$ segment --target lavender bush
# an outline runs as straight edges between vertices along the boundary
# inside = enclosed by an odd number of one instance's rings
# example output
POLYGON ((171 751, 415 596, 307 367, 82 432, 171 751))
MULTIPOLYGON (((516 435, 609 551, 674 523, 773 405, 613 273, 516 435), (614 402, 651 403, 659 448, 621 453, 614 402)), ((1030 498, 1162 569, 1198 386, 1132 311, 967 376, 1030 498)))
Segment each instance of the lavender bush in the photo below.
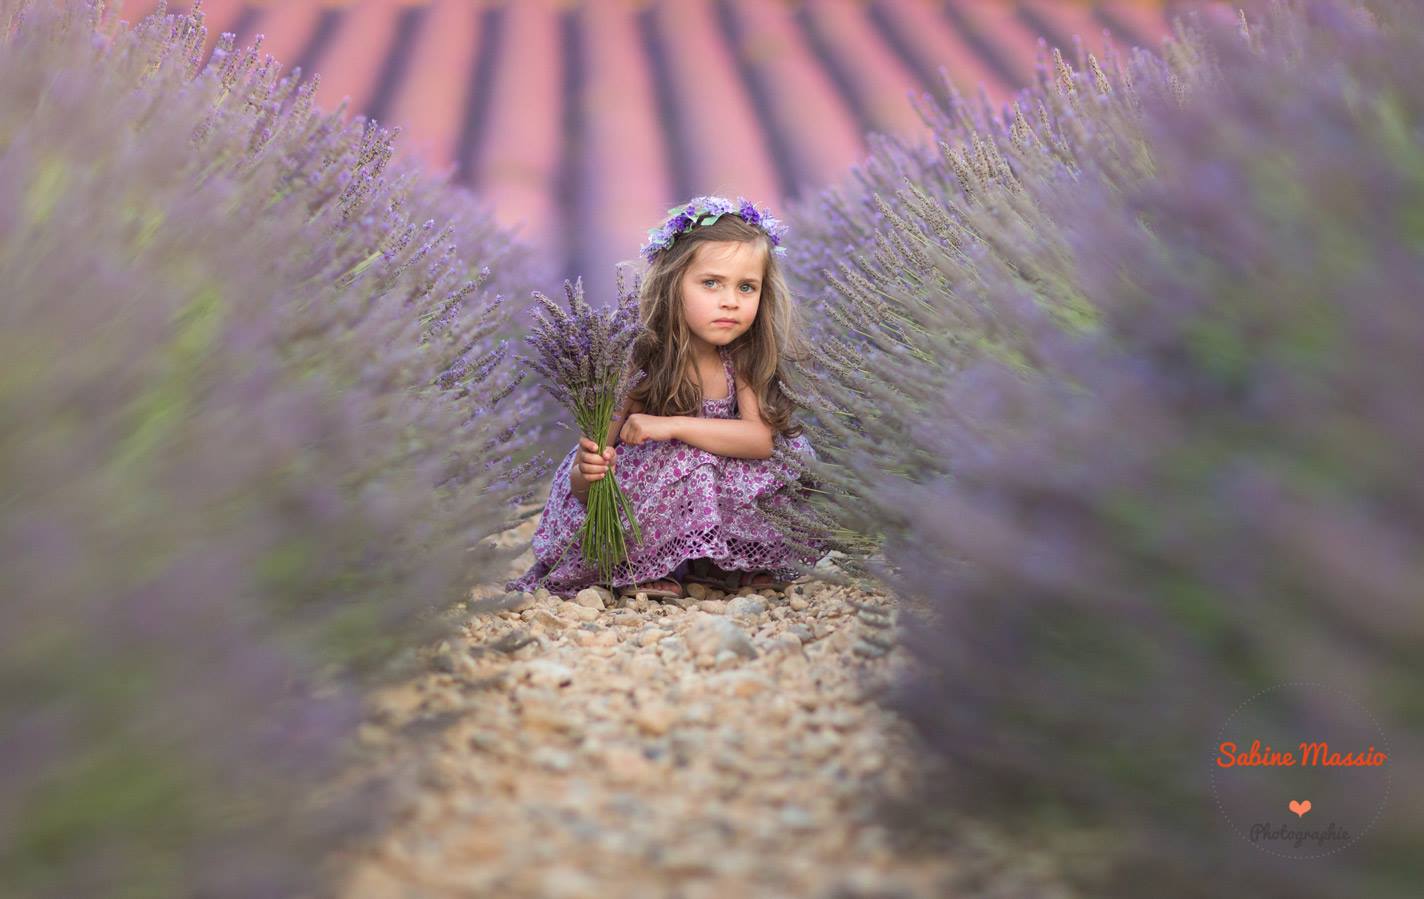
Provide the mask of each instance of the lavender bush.
MULTIPOLYGON (((1263 894, 1405 896, 1415 892, 1424 719, 1412 650, 1423 633, 1424 500, 1414 475, 1424 444, 1414 397, 1424 385, 1419 304, 1424 268, 1424 15, 1416 4, 1321 2, 1278 3, 1237 30, 1191 20, 1159 58, 1144 53, 1075 71, 1060 60, 1003 120, 944 102, 928 112, 940 138, 940 160, 884 159, 876 248, 843 269, 827 300, 840 327, 817 376, 818 426, 846 439, 839 461, 863 531, 882 536, 885 562, 869 566, 908 600, 903 638, 916 663, 890 702, 913 723, 939 765, 939 803, 1019 825, 1032 820, 1103 835, 1107 867, 1079 872, 1092 895, 1138 896, 1147 877, 1158 895, 1263 894), (1203 765, 1227 716, 1256 691, 1288 681, 1322 682, 1347 690, 1375 714, 1394 751, 1387 812, 1356 845, 1316 862, 1275 859, 1246 846, 1218 814, 1203 765), (886 183, 899 170, 921 173, 903 185, 886 183)), ((1293 708, 1285 725, 1299 733, 1328 730, 1347 710, 1323 701, 1293 708)), ((821 216, 830 247, 864 246, 863 237, 821 216)), ((804 250, 803 265, 830 257, 824 246, 804 250)), ((867 203, 851 189, 826 205, 867 203)))
POLYGON ((149 17, 127 31, 101 5, 0 2, 0 418, 0 596, 0 755, 0 892, 7 896, 297 896, 323 891, 323 851, 382 824, 381 784, 319 790, 353 758, 359 682, 398 673, 412 647, 455 626, 443 611, 514 552, 485 540, 513 524, 547 468, 516 427, 535 397, 509 361, 500 296, 523 278, 531 259, 463 198, 390 161, 391 132, 312 109, 313 82, 277 78, 278 65, 223 38, 210 63, 200 66, 201 15, 149 17))
MULTIPOLYGON (((946 78, 938 94, 917 97, 916 109, 938 138, 930 146, 887 135, 870 135, 873 154, 845 180, 792 211, 802 237, 787 258, 787 270, 810 308, 814 351, 803 373, 809 384, 796 398, 805 408, 812 441, 841 451, 815 465, 815 476, 824 486, 806 514, 781 522, 783 530, 818 533, 835 546, 834 563, 857 580, 883 572, 885 537, 912 527, 895 505, 880 502, 873 475, 921 481, 948 474, 953 462, 924 440, 885 440, 885 436, 915 426, 968 361, 988 351, 1022 368, 1028 363, 1022 335, 1011 330, 996 309, 1004 298, 968 289, 993 268, 992 289, 1042 304, 1063 327, 1081 327, 1092 320, 1091 307, 1081 295, 1053 289, 1064 281, 1057 231, 1023 189, 1023 182, 1047 185, 1068 174, 1097 139, 1106 135, 1130 144, 1141 125, 1136 95, 1130 89, 1094 102, 1093 121, 1080 116, 1083 98, 1061 87, 1071 83, 1071 71, 1057 50, 1038 61, 1038 89, 1023 92, 1010 110, 996 112, 983 97, 969 104, 946 78), (1040 257, 1028 258, 1022 247, 1045 242, 1040 257), (935 301, 953 294, 955 302, 935 301)), ((1133 65, 1161 75, 1161 63, 1142 53, 1133 65)), ((1121 174, 1141 177, 1141 160, 1130 160, 1121 174)), ((1088 58, 1098 79, 1106 77, 1097 59, 1088 58)), ((1107 63, 1114 68, 1123 63, 1115 54, 1107 63)))

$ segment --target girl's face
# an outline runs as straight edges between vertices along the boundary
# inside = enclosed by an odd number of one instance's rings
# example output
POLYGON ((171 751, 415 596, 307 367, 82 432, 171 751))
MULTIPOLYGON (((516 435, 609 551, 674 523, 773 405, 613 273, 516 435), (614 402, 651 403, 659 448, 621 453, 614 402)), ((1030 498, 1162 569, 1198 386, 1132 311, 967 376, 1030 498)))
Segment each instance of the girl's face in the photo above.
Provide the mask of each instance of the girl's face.
POLYGON ((685 319, 699 348, 703 342, 711 349, 729 344, 750 329, 758 310, 766 264, 766 252, 759 242, 711 241, 699 244, 680 284, 685 319))

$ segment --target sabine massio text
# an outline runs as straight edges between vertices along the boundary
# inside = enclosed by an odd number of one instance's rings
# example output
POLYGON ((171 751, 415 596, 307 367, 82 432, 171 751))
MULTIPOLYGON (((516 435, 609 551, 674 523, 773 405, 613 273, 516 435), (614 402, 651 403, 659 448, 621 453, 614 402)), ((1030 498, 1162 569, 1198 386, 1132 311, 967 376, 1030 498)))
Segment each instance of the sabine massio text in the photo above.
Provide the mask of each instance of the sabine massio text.
POLYGON ((1248 767, 1340 766, 1345 767, 1367 766, 1374 767, 1384 765, 1388 754, 1376 750, 1372 744, 1367 751, 1352 754, 1330 751, 1326 742, 1303 742, 1299 744, 1299 753, 1273 751, 1269 745, 1262 749, 1259 740, 1253 740, 1249 751, 1238 751, 1237 743, 1228 741, 1220 744, 1217 765, 1224 768, 1237 766, 1248 767))

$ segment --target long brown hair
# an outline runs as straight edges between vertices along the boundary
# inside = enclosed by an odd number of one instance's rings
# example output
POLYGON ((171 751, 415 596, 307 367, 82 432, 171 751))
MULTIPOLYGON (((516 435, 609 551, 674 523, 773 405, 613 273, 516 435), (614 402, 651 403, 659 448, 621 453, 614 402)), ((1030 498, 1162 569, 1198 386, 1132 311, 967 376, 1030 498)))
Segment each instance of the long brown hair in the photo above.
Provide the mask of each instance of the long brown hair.
POLYGON ((791 422, 795 404, 782 390, 789 361, 803 362, 808 355, 794 302, 766 232, 729 212, 713 223, 679 235, 671 246, 659 252, 641 281, 640 318, 649 330, 634 344, 631 363, 634 371, 641 369, 647 376, 629 393, 650 415, 699 415, 704 398, 700 385, 687 374, 692 366, 692 335, 685 318, 680 286, 700 243, 716 241, 752 242, 761 245, 766 262, 758 310, 750 329, 727 346, 739 381, 751 385, 758 399, 762 416, 775 432, 792 438, 802 433, 802 426, 791 422))

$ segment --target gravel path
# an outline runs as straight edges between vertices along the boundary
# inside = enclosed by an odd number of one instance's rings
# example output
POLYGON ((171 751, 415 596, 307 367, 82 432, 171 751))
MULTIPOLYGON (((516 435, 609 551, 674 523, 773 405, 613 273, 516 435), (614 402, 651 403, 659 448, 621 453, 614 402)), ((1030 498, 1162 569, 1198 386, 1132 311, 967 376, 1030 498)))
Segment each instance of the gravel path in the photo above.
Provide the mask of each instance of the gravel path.
MULTIPOLYGON (((900 653, 886 648, 894 613, 886 596, 812 579, 788 589, 732 596, 692 585, 697 596, 680 603, 614 599, 604 590, 587 590, 571 603, 541 592, 510 597, 517 607, 472 618, 462 638, 433 649, 429 673, 373 697, 374 718, 363 733, 369 746, 420 752, 408 806, 382 842, 348 861, 347 899, 414 897, 486 897, 570 899, 589 897, 816 897, 826 899, 1056 894, 1021 853, 1012 856, 963 825, 930 841, 877 824, 877 805, 914 791, 907 728, 875 705, 874 695, 898 669, 900 653)), ((475 600, 500 596, 491 586, 475 592, 475 600)), ((508 537, 527 541, 533 521, 508 537)))

